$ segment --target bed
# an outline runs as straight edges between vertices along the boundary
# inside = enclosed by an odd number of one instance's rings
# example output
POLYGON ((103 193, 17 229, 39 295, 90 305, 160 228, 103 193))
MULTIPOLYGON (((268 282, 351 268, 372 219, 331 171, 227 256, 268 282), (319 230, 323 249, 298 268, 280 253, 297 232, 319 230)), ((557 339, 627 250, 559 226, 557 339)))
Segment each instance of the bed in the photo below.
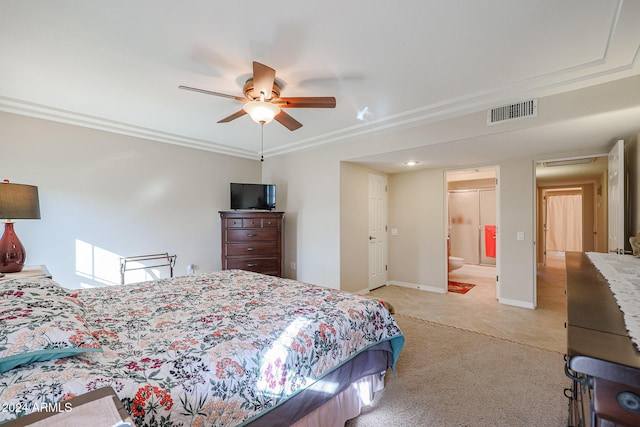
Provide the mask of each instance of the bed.
POLYGON ((384 386, 384 376, 389 367, 393 370, 405 340, 390 313, 376 300, 291 280, 238 270, 227 270, 218 272, 92 289, 68 290, 47 278, 13 279, 0 281, 0 423, 31 412, 44 403, 55 403, 104 387, 112 387, 138 426, 205 426, 344 425, 345 420, 356 416, 372 394, 384 386))

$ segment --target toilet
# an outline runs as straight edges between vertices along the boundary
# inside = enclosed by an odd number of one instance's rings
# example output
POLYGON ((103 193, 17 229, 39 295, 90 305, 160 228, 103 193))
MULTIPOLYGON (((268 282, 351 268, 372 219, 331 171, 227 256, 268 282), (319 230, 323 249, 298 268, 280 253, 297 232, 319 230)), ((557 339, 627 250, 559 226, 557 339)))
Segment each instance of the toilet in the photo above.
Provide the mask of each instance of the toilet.
POLYGON ((464 263, 464 258, 459 257, 449 256, 448 263, 449 261, 449 271, 452 271, 458 269, 462 267, 464 263))

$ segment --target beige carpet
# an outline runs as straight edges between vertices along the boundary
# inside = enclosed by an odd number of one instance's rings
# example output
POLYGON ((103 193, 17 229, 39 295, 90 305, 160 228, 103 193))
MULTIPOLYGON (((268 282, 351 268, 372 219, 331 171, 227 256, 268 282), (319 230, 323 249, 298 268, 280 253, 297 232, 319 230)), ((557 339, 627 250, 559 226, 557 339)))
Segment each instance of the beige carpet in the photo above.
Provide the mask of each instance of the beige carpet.
POLYGON ((397 364, 396 375, 389 375, 385 389, 377 395, 372 406, 364 409, 362 415, 348 422, 345 426, 474 426, 566 426, 568 401, 563 394, 563 389, 571 384, 563 372, 563 354, 517 343, 416 318, 396 314, 395 318, 405 336, 406 342, 397 364))

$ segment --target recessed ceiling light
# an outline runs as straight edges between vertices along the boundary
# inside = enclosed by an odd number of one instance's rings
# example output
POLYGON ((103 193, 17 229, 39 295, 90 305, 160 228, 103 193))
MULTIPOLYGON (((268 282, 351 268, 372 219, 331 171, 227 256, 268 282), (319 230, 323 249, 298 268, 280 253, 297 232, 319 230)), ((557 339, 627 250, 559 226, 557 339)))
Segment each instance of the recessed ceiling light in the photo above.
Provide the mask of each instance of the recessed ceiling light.
POLYGON ((408 166, 414 166, 419 164, 419 162, 417 161, 412 160, 408 161, 405 161, 404 164, 408 166))

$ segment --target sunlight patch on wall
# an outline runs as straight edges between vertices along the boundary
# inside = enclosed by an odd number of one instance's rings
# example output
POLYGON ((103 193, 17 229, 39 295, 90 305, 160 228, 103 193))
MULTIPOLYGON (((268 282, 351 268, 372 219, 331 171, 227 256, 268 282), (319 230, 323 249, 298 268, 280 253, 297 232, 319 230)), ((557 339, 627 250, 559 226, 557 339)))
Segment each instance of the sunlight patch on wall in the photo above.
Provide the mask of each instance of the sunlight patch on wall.
POLYGON ((133 263, 129 262, 127 269, 131 268, 133 271, 128 270, 125 274, 125 284, 141 282, 158 279, 169 276, 165 275, 161 274, 160 269, 146 267, 143 263, 134 262, 133 263), (138 271, 134 269, 139 268, 138 271))
POLYGON ((76 275, 77 275, 92 282, 83 282, 79 285, 84 288, 89 288, 101 285, 115 285, 120 283, 120 278, 119 263, 120 255, 117 254, 78 239, 76 239, 76 275))
MULTIPOLYGON (((87 280, 80 283, 80 287, 85 288, 92 288, 96 287, 117 285, 121 283, 120 262, 121 255, 110 251, 79 239, 76 239, 76 268, 75 266, 76 275, 87 280)), ((127 271, 125 275, 125 283, 132 283, 158 279, 162 276, 159 270, 150 268, 146 270, 143 263, 130 263, 128 268, 135 269, 132 271, 127 271), (141 268, 136 271, 135 268, 141 268)))

